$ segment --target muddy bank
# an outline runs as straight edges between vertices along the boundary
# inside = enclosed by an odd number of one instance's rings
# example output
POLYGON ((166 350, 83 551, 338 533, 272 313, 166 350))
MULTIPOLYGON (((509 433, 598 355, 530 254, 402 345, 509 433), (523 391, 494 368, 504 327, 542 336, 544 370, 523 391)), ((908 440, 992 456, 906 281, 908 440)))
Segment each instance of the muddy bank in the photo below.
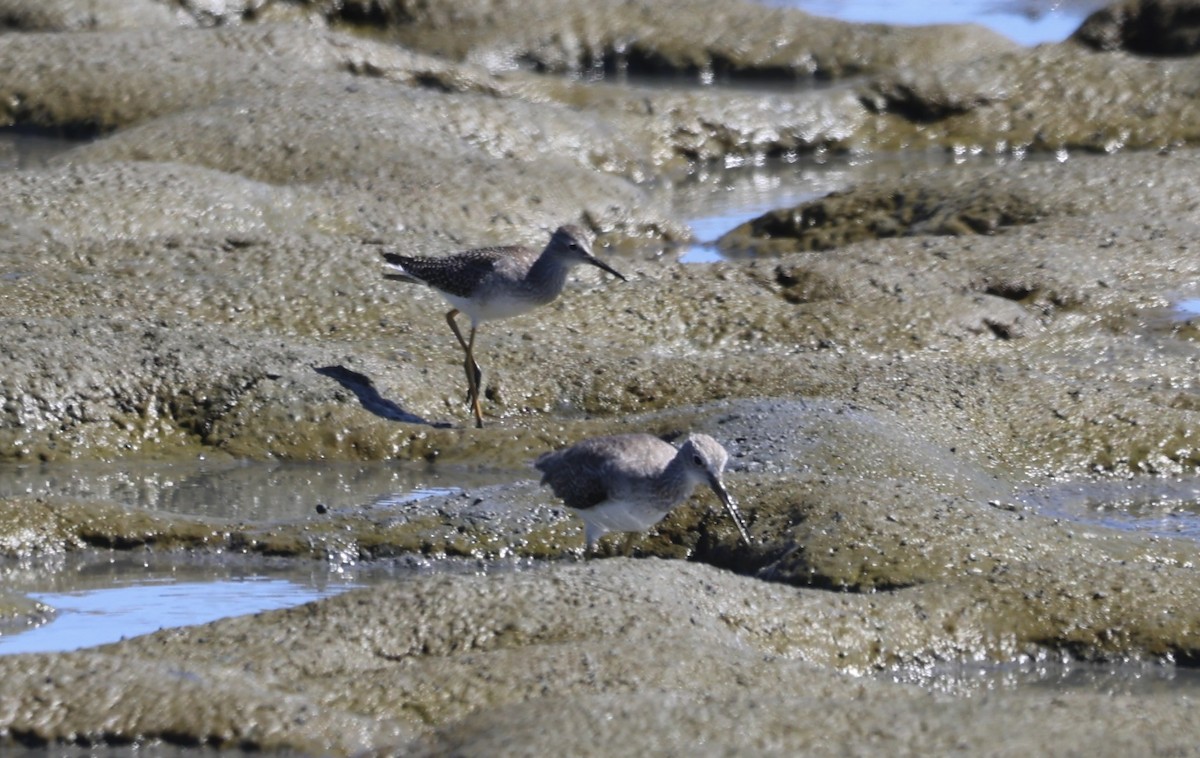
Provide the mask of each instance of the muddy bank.
POLYGON ((863 650, 912 652, 931 637, 975 634, 973 611, 963 616, 955 593, 933 588, 874 595, 833 594, 768 584, 688 563, 615 559, 538 572, 476 577, 437 577, 352 593, 302 607, 157 634, 87 652, 0 659, 12 696, 4 700, 4 722, 25 740, 118 740, 127 735, 219 745, 345 754, 365 749, 436 754, 453 748, 473 754, 510 754, 602 744, 639 751, 672 750, 702 741, 713 753, 729 750, 832 752, 893 749, 923 752, 956 748, 1045 752, 1047 729, 1064 745, 1188 751, 1196 735, 1184 698, 1033 690, 956 699, 839 672, 863 650), (891 633, 898 625, 915 634, 899 642, 891 633), (547 712, 555 717, 553 735, 543 728, 547 712), (1095 728, 1096 718, 1109 725, 1102 735, 1095 728))
MULTIPOLYGON (((754 544, 742 547, 732 525, 710 497, 678 510, 649 534, 605 539, 601 551, 701 561, 774 582, 833 591, 832 598, 867 591, 872 607, 907 587, 943 594, 958 629, 947 639, 927 629, 918 636, 910 623, 895 619, 876 647, 805 653, 860 670, 932 660, 993 659, 1064 652, 1091 659, 1165 657, 1186 662, 1197 654, 1199 619, 1192 611, 1194 544, 1066 523, 1039 515, 1019 501, 1012 482, 970 461, 962 441, 931 434, 928 427, 887 411, 791 401, 732 401, 628 419, 631 427, 658 431, 701 430, 726 440, 732 455, 728 486, 743 503, 754 544)), ((255 523, 184 517, 67 501, 12 500, 4 502, 7 520, 20 525, 26 542, 13 544, 9 555, 26 556, 90 548, 174 550, 300 558, 336 564, 405 556, 571 560, 581 557, 582 527, 532 478, 392 505, 335 509, 296 520, 255 523)))
MULTIPOLYGON (((1093 37, 1122 39, 1119 32, 1097 32, 1059 44, 1022 49, 976 26, 894 28, 827 21, 793 11, 693 1, 673 4, 558 4, 555 14, 530 5, 492 13, 488 3, 455 5, 453 22, 434 9, 381 15, 341 27, 319 12, 300 25, 288 14, 263 12, 235 25, 195 29, 154 24, 100 34, 65 32, 11 35, 0 56, 9 73, 0 83, 0 121, 104 134, 143 123, 148 131, 116 141, 97 154, 157 159, 172 144, 182 159, 238 172, 287 159, 289 172, 329 171, 330 158, 373 160, 351 146, 414 135, 410 150, 443 149, 447 135, 498 157, 554 156, 644 180, 658 171, 685 172, 687 161, 854 150, 956 149, 1021 154, 1074 148, 1108 152, 1125 148, 1155 148, 1195 142, 1195 55, 1154 56, 1133 42, 1087 43, 1093 37), (641 87, 637 74, 733 72, 751 82, 804 79, 810 70, 845 81, 832 89, 785 91, 753 96, 725 87, 641 87), (619 86, 533 74, 529 70, 606 71, 612 45, 644 49, 642 65, 620 64, 619 86), (281 108, 304 115, 273 124, 269 114, 281 108), (322 136, 332 118, 352 128, 322 136), (320 140, 322 154, 304 157, 320 140), (369 117, 374 130, 354 123, 369 117)), ((1121 15, 1125 28, 1156 23, 1150 9, 1121 15)), ((1100 15, 1083 29, 1110 28, 1100 15)))
MULTIPOLYGON (((836 240, 876 227, 875 238, 823 251, 785 254, 783 232, 771 237, 772 256, 696 268, 614 259, 631 281, 605 281, 592 271, 579 277, 561 299, 528 318, 485 325, 480 340, 493 425, 477 434, 454 426, 462 417, 460 352, 442 318, 446 306, 430 291, 383 281, 374 262, 381 246, 318 236, 223 238, 215 251, 202 235, 52 246, 66 257, 19 255, 0 302, 8 321, 4 456, 11 459, 133 454, 192 455, 199 451, 251 457, 457 460, 493 448, 505 467, 573 434, 609 428, 623 415, 741 397, 825 397, 922 416, 930 436, 946 436, 974 462, 1008 477, 1050 472, 1177 473, 1194 467, 1195 443, 1188 386, 1169 378, 1191 376, 1189 330, 1174 328, 1166 312, 1171 298, 1194 290, 1198 267, 1191 255, 1193 152, 1135 154, 961 171, 955 178, 915 177, 818 201, 829 221, 810 225, 807 208, 793 213, 809 233, 836 240), (918 194, 932 223, 914 222, 908 214, 918 194)), ((141 166, 118 169, 128 177, 146 174, 141 166)))
POLYGON ((836 78, 929 63, 949 64, 1014 48, 1012 42, 983 28, 970 26, 906 27, 848 23, 814 16, 791 9, 774 9, 751 3, 733 5, 709 1, 577 4, 567 0, 519 6, 484 0, 441 7, 407 9, 378 19, 405 45, 444 57, 475 62, 495 70, 524 66, 550 73, 598 72, 644 74, 665 73, 730 77, 836 78))

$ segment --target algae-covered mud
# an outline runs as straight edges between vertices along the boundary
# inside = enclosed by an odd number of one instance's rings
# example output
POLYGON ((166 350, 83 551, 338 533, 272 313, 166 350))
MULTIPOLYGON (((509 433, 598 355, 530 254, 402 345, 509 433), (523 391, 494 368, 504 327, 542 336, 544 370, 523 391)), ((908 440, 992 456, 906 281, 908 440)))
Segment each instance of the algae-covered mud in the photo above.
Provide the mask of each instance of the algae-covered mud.
POLYGON ((728 2, 184 3, 0 2, 0 124, 47 144, 0 164, 0 635, 16 635, 56 617, 47 596, 139 564, 190 579, 306 572, 321 587, 341 571, 372 579, 335 597, 71 651, 0 656, 0 747, 271 749, 306 754, 782 753, 1195 754, 1200 607, 1196 558, 1200 407, 1195 299, 1200 293, 1200 120, 1194 2, 1137 2, 1093 14, 1069 40, 1028 48, 977 26, 895 27, 822 20, 794 10, 728 2), (726 481, 748 518, 748 547, 710 494, 700 493, 647 533, 609 537, 584 561, 582 524, 541 487, 529 463, 542 452, 592 435, 630 432, 711 434, 731 452, 726 481), (380 251, 435 255, 495 243, 538 244, 560 223, 582 224, 628 282, 577 270, 560 298, 528 315, 482 325, 475 350, 484 371, 486 427, 476 431, 463 400, 462 356, 436 292, 382 279, 380 251), (778 182, 777 203, 730 229, 696 231, 720 253, 702 265, 678 261, 694 234, 682 209, 705 206, 751 176, 778 182), (1179 682, 1179 687, 972 685, 943 673, 974 666, 999 671, 1083 667, 1179 682), (262 476, 281 507, 262 507, 237 467, 294 467, 262 476))

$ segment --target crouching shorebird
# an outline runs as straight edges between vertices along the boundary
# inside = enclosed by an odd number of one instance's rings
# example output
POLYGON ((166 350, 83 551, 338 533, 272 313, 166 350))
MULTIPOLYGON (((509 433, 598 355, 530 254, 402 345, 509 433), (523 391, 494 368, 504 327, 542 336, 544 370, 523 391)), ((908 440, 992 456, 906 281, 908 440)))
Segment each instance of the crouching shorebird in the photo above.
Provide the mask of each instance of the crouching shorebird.
POLYGON ((592 254, 589 238, 580 227, 565 224, 557 229, 543 250, 522 246, 489 247, 470 250, 443 257, 418 257, 384 252, 383 256, 392 269, 385 278, 428 285, 439 292, 453 307, 445 317, 465 353, 464 367, 468 385, 468 397, 478 427, 482 429, 483 421, 479 398, 482 373, 473 356, 473 346, 477 328, 480 322, 516 316, 553 301, 563 289, 568 272, 576 265, 586 263, 598 267, 624 281, 625 277, 592 254), (466 313, 471 323, 468 338, 464 339, 456 321, 458 313, 466 313))
POLYGON ((707 484, 717 495, 733 520, 744 543, 749 547, 750 541, 736 504, 723 485, 722 474, 728 458, 726 450, 712 437, 702 434, 690 434, 679 449, 656 437, 646 434, 628 434, 589 439, 563 449, 541 455, 533 465, 543 473, 542 484, 549 484, 556 495, 586 523, 587 552, 592 554, 600 537, 610 531, 642 531, 659 522, 676 506, 688 499, 696 484, 707 484))

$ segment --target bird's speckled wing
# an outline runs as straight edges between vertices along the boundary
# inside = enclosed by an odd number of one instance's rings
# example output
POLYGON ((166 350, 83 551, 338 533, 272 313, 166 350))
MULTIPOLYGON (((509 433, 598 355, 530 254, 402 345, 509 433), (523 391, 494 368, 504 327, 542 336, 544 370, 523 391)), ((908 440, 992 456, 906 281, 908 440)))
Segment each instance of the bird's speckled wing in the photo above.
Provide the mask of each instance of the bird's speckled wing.
POLYGON ((535 465, 543 474, 541 484, 550 486, 556 496, 560 498, 569 507, 579 509, 591 508, 607 499, 607 488, 600 472, 604 462, 583 455, 571 448, 544 454, 535 461, 535 465))
POLYGON ((613 495, 613 483, 619 481, 628 483, 656 475, 664 469, 677 452, 674 447, 658 438, 643 434, 632 434, 588 439, 564 449, 544 454, 535 461, 535 467, 543 473, 542 484, 548 484, 559 498, 570 508, 585 510, 601 503, 613 495))
POLYGON ((470 297, 481 283, 509 258, 523 253, 524 249, 518 246, 481 248, 443 257, 407 256, 394 253, 382 253, 387 262, 402 269, 405 274, 436 289, 458 297, 470 297))

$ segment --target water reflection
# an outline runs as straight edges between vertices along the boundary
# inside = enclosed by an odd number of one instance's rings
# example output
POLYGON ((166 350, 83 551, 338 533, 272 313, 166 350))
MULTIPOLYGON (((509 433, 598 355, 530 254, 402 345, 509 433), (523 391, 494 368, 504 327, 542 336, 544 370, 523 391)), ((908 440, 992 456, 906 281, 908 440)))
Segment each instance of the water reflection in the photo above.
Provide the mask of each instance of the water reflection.
POLYGON ((976 23, 987 27, 1023 45, 1062 41, 1071 35, 1091 12, 1109 4, 1106 0, 961 0, 951 3, 931 3, 920 0, 762 0, 764 4, 796 8, 812 14, 855 22, 912 25, 976 23))
POLYGON ((1056 483, 1024 494, 1020 499, 1044 515, 1117 529, 1173 537, 1200 539, 1200 479, 1144 477, 1119 481, 1073 482, 1056 483))
POLYGON ((65 651, 98 645, 153 632, 163 628, 206 623, 222 618, 294 606, 351 589, 357 585, 343 581, 327 581, 317 585, 284 578, 250 577, 204 582, 149 581, 91 590, 33 593, 29 596, 54 608, 57 614, 51 622, 32 630, 0 637, 0 655, 6 654, 65 651))
POLYGON ((925 667, 910 667, 886 671, 876 676, 889 681, 917 685, 928 690, 954 696, 968 696, 986 692, 1023 689, 1034 690, 1044 689, 1056 692, 1081 691, 1113 696, 1148 696, 1177 693, 1182 696, 1195 694, 1200 686, 1200 671, 1154 662, 1089 663, 1047 653, 1046 657, 1002 664, 941 664, 925 667))
POLYGON ((54 496, 110 502, 136 508, 229 519, 278 520, 312 515, 318 508, 331 509, 362 506, 380 501, 410 500, 459 488, 509 482, 529 475, 521 472, 389 462, 368 463, 211 461, 163 462, 120 460, 113 462, 44 463, 0 465, 0 498, 19 496, 54 496))
POLYGON ((1177 318, 1185 319, 1189 319, 1200 316, 1200 298, 1186 298, 1175 303, 1175 310, 1177 318))
POLYGON ((1043 156, 1030 158, 1022 154, 984 154, 980 151, 929 150, 903 153, 797 156, 790 158, 766 159, 735 169, 721 167, 699 166, 688 179, 671 188, 672 214, 689 225, 697 241, 682 250, 679 261, 687 263, 712 263, 725 257, 714 245, 717 239, 737 226, 772 210, 795 206, 856 185, 891 177, 908 176, 962 166, 1001 167, 1026 160, 1048 160, 1043 156))
POLYGON ((425 574, 478 574, 538 568, 538 563, 522 560, 488 562, 466 559, 435 559, 414 555, 362 564, 333 566, 321 562, 232 554, 191 554, 94 550, 77 552, 31 561, 0 560, 0 585, 8 592, 23 594, 54 609, 50 621, 29 629, 14 625, 0 627, 0 655, 74 650, 107 643, 169 628, 202 624, 222 618, 296 606, 363 586, 402 581, 425 574))

